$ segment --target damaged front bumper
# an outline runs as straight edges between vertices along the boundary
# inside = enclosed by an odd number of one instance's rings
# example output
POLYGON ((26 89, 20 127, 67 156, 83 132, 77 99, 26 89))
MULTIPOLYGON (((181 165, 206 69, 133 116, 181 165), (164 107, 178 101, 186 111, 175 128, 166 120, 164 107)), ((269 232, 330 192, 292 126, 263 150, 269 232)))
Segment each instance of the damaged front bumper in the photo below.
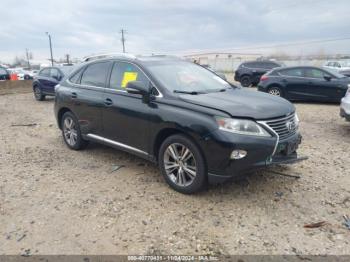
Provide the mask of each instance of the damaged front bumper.
POLYGON ((244 137, 233 134, 225 133, 217 131, 212 133, 210 138, 205 138, 206 140, 204 151, 207 160, 208 168, 208 179, 209 183, 217 184, 233 178, 238 178, 243 176, 247 173, 254 170, 274 165, 287 164, 293 164, 308 159, 305 157, 298 157, 297 150, 302 138, 298 131, 286 139, 280 141, 274 137, 266 138, 244 137), (230 157, 232 150, 238 150, 236 149, 243 150, 248 153, 244 158, 235 160, 230 157), (211 152, 217 152, 214 154, 211 152))

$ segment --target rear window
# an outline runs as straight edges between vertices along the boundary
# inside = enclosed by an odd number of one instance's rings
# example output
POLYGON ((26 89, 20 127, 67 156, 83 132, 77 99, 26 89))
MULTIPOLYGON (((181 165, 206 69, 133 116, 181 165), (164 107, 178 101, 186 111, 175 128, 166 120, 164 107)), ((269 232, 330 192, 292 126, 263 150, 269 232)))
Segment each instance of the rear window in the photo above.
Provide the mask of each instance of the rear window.
POLYGON ((282 70, 279 72, 283 75, 290 76, 298 77, 302 77, 303 76, 303 72, 301 68, 295 68, 291 69, 282 70))
POLYGON ((106 77, 107 79, 108 70, 110 66, 110 62, 98 62, 100 63, 96 63, 89 65, 83 73, 81 80, 81 84, 84 85, 99 87, 105 87, 106 77))

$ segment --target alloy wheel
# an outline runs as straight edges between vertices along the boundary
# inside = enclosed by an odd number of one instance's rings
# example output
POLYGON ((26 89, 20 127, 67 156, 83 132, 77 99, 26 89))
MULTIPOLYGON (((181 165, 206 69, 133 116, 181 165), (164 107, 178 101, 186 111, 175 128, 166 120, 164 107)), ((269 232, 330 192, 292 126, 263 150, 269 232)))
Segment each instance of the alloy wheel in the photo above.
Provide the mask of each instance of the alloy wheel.
POLYGON ((196 161, 192 152, 187 147, 182 144, 178 143, 173 143, 168 146, 164 153, 164 166, 167 176, 177 185, 183 187, 189 186, 194 180, 196 176, 197 172, 196 161))
POLYGON ((42 94, 41 95, 41 91, 37 86, 34 90, 34 94, 37 99, 40 99, 42 94))
POLYGON ((64 121, 63 127, 64 137, 67 143, 71 146, 75 146, 75 145, 77 142, 77 131, 75 121, 70 117, 69 116, 65 118, 64 121))
POLYGON ((281 94, 279 90, 274 88, 273 88, 271 89, 270 89, 268 93, 272 95, 279 96, 281 96, 281 94))

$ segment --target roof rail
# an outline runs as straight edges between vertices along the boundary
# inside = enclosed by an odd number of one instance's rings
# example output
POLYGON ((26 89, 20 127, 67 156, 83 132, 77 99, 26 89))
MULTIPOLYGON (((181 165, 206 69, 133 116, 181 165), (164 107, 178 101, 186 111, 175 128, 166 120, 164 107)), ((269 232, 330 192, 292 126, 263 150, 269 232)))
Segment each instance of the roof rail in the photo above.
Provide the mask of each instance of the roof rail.
POLYGON ((126 53, 102 53, 100 54, 96 54, 84 57, 82 60, 84 62, 86 62, 100 59, 112 57, 122 57, 127 58, 136 59, 136 56, 132 54, 126 53))

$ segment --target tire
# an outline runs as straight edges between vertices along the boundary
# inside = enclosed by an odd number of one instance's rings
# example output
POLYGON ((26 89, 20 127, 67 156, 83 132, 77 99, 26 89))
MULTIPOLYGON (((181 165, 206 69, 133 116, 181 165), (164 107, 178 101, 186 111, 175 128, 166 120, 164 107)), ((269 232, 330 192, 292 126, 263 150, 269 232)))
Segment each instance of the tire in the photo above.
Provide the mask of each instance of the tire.
POLYGON ((250 77, 248 76, 243 76, 242 78, 241 76, 240 82, 243 87, 247 87, 251 86, 252 82, 250 77))
POLYGON ((87 141, 82 138, 80 126, 78 121, 74 114, 70 112, 66 112, 62 117, 61 121, 62 133, 63 138, 67 146, 71 149, 75 150, 79 150, 83 149, 88 145, 88 141, 87 141))
POLYGON ((41 89, 37 86, 35 86, 34 89, 34 96, 37 101, 43 101, 45 99, 45 95, 43 95, 41 89))
POLYGON ((274 86, 276 87, 272 86, 274 87, 270 87, 268 90, 268 92, 269 94, 277 96, 282 97, 284 96, 282 90, 278 87, 274 86))
POLYGON ((30 76, 28 75, 24 75, 24 80, 29 80, 30 78, 30 76))
POLYGON ((159 167, 163 176, 170 187, 179 192, 185 194, 192 194, 200 191, 204 189, 207 183, 207 167, 204 158, 197 145, 190 139, 183 135, 174 135, 167 138, 162 144, 159 151, 158 158, 159 167))

